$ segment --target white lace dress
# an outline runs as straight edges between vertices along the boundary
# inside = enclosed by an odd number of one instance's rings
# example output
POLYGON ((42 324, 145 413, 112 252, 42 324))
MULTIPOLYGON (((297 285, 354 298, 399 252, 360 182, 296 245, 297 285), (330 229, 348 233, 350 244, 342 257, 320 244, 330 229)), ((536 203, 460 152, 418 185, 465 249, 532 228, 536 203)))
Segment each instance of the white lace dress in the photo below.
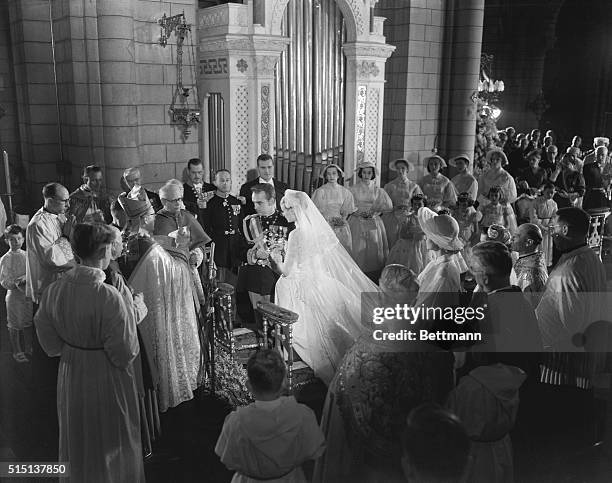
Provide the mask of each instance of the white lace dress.
MULTIPOLYGON (((330 246, 318 251, 313 249, 312 235, 298 228, 289 235, 287 254, 285 265, 287 274, 282 276, 277 282, 275 290, 277 304, 298 314, 299 318, 294 327, 293 337, 295 350, 303 360, 325 384, 329 384, 344 355, 364 330, 361 324, 361 293, 378 291, 373 283, 366 281, 356 264, 347 272, 338 273, 342 268, 337 264, 336 247, 330 246)), ((335 244, 340 245, 336 239, 335 244)))
POLYGON ((342 245, 350 254, 352 250, 352 237, 350 228, 345 218, 357 210, 352 193, 345 187, 337 184, 327 183, 316 190, 312 196, 312 200, 325 218, 329 222, 342 245), (344 220, 344 224, 339 224, 339 220, 344 220))

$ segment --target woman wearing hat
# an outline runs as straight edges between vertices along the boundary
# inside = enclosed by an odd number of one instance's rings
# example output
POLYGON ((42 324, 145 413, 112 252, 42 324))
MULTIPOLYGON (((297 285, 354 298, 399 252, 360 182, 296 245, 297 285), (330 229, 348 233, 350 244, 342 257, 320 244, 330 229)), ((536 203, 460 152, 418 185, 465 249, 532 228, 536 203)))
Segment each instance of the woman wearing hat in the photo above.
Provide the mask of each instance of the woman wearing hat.
POLYGON ((494 148, 487 153, 486 160, 490 167, 488 171, 484 172, 481 176, 478 182, 478 201, 481 205, 485 205, 490 202, 487 197, 492 186, 500 186, 503 194, 502 198, 507 205, 515 202, 517 195, 516 184, 510 173, 502 167, 508 164, 507 157, 501 148, 494 148))
POLYGON ((468 172, 467 169, 471 160, 467 154, 462 154, 448 161, 450 165, 458 170, 458 174, 454 176, 451 180, 455 188, 457 193, 468 193, 473 201, 477 200, 478 188, 478 182, 474 176, 468 172))
POLYGON ((428 205, 432 210, 436 211, 443 206, 449 207, 455 204, 457 200, 457 194, 454 186, 448 178, 440 173, 440 170, 447 167, 446 162, 440 156, 434 155, 426 159, 425 162, 427 168, 428 174, 423 177, 420 184, 423 194, 427 197, 428 205))
POLYGON ((312 198, 315 205, 333 229, 336 235, 343 246, 350 254, 352 250, 352 238, 350 228, 346 218, 357 210, 352 193, 338 182, 339 178, 345 175, 338 165, 334 164, 329 164, 324 169, 321 176, 324 180, 324 185, 314 191, 312 198))
POLYGON ((393 212, 383 214, 382 219, 385 226, 389 248, 393 247, 398 238, 398 232, 400 223, 405 217, 406 212, 410 207, 410 200, 414 195, 422 193, 421 189, 416 182, 410 180, 408 176, 409 172, 414 171, 414 167, 413 163, 405 159, 397 159, 390 163, 390 169, 397 172, 398 176, 384 186, 384 190, 387 192, 393 203, 393 212))
POLYGON ((423 304, 427 307, 451 307, 459 305, 459 295, 463 290, 461 285, 460 276, 465 266, 465 262, 459 252, 465 247, 459 238, 459 226, 456 220, 448 215, 438 215, 429 208, 425 207, 419 210, 418 215, 419 224, 427 237, 428 248, 436 253, 436 257, 428 264, 418 277, 417 281, 420 287, 415 306, 423 304))
POLYGON ((389 250, 385 227, 380 215, 387 212, 391 212, 393 207, 392 201, 385 190, 375 185, 374 178, 379 175, 378 169, 373 163, 360 162, 355 169, 357 176, 354 185, 349 188, 354 198, 357 209, 348 220, 351 231, 353 245, 352 254, 359 267, 367 274, 375 278, 377 274, 384 266, 389 250))

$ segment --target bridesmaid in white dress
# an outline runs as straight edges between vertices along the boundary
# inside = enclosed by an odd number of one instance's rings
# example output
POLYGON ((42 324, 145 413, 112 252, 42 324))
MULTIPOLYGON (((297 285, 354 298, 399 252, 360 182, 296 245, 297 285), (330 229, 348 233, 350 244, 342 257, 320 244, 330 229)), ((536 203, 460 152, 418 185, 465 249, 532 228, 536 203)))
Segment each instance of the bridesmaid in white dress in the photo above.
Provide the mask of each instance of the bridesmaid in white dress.
POLYGON ((438 211, 442 206, 449 207, 455 205, 457 201, 457 195, 455 187, 449 179, 440 173, 440 170, 447 167, 446 162, 439 156, 435 155, 425 159, 425 164, 427 168, 428 174, 423 177, 420 184, 423 194, 427 197, 428 203, 428 207, 434 211, 438 211))
POLYGON ((350 254, 352 251, 352 240, 351 231, 346 218, 357 210, 354 200, 353 194, 346 188, 339 183, 339 179, 345 175, 338 165, 334 164, 329 164, 324 169, 321 176, 325 181, 325 184, 314 191, 312 198, 313 202, 333 229, 341 244, 350 254))
POLYGON ((384 190, 387 192, 393 203, 393 212, 383 214, 382 219, 384 223, 389 247, 393 247, 398 238, 399 228, 400 224, 405 218, 405 213, 406 209, 410 209, 411 204, 411 200, 414 195, 422 193, 421 189, 416 182, 409 179, 408 174, 414 170, 414 164, 405 159, 398 159, 389 164, 390 169, 397 172, 398 176, 384 186, 384 190))
POLYGON ((357 175, 354 185, 349 188, 354 197, 357 208, 356 212, 350 216, 349 221, 353 242, 352 254, 359 267, 367 274, 375 275, 384 267, 389 250, 385 227, 380 215, 392 211, 393 207, 392 202, 386 191, 376 185, 374 180, 379 174, 377 167, 373 164, 368 162, 360 162, 355 169, 357 175))

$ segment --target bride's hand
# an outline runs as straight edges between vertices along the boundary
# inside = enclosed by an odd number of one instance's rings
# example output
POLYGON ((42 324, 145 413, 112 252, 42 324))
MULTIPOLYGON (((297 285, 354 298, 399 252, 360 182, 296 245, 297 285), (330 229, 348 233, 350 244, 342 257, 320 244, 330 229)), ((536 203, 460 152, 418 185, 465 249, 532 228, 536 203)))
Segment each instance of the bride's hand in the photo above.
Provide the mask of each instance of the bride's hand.
POLYGON ((278 253, 274 253, 273 251, 268 258, 268 261, 272 270, 280 274, 283 274, 283 268, 282 256, 278 253))

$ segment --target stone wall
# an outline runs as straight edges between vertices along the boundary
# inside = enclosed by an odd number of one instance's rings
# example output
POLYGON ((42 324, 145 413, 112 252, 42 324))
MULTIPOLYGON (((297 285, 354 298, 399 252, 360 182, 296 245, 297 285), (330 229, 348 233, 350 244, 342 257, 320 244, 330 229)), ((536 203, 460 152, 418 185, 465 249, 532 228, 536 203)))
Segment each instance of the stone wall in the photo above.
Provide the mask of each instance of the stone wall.
POLYGON ((376 14, 387 18, 384 31, 389 43, 398 47, 387 62, 385 94, 382 165, 383 179, 392 177, 392 173, 388 173, 388 162, 403 157, 417 161, 417 170, 409 175, 416 180, 423 176, 422 161, 436 145, 440 126, 440 106, 442 83, 442 61, 446 0, 381 0, 378 5, 376 14))
POLYGON ((21 140, 21 153, 31 190, 38 191, 42 184, 51 180, 61 180, 72 190, 79 185, 82 167, 94 163, 104 167, 108 190, 115 194, 120 191, 119 179, 125 167, 142 165, 144 183, 155 189, 170 178, 180 177, 187 160, 199 154, 199 130, 196 125, 186 142, 181 127, 171 125, 168 110, 175 90, 177 53, 176 36, 172 34, 165 49, 158 44, 160 29, 156 22, 164 13, 169 16, 184 12, 193 29, 184 51, 183 83, 187 86, 193 85, 192 69, 196 62, 196 2, 192 0, 155 1, 149 0, 94 0, 86 2, 55 0, 52 9, 60 125, 58 129, 48 2, 44 0, 10 0, 10 17, 21 140), (193 51, 189 46, 191 39, 194 45, 193 51))
MULTIPOLYGON (((7 2, 0 2, 0 121, 0 150, 6 150, 9 157, 13 182, 18 179, 21 174, 18 170, 22 165, 17 108, 17 104, 13 63, 10 38, 9 10, 7 2)), ((3 168, 0 168, 0 192, 6 192, 6 182, 3 168)), ((4 195, 1 199, 8 210, 8 198, 4 195)), ((14 199, 15 204, 19 205, 23 200, 14 199)))

